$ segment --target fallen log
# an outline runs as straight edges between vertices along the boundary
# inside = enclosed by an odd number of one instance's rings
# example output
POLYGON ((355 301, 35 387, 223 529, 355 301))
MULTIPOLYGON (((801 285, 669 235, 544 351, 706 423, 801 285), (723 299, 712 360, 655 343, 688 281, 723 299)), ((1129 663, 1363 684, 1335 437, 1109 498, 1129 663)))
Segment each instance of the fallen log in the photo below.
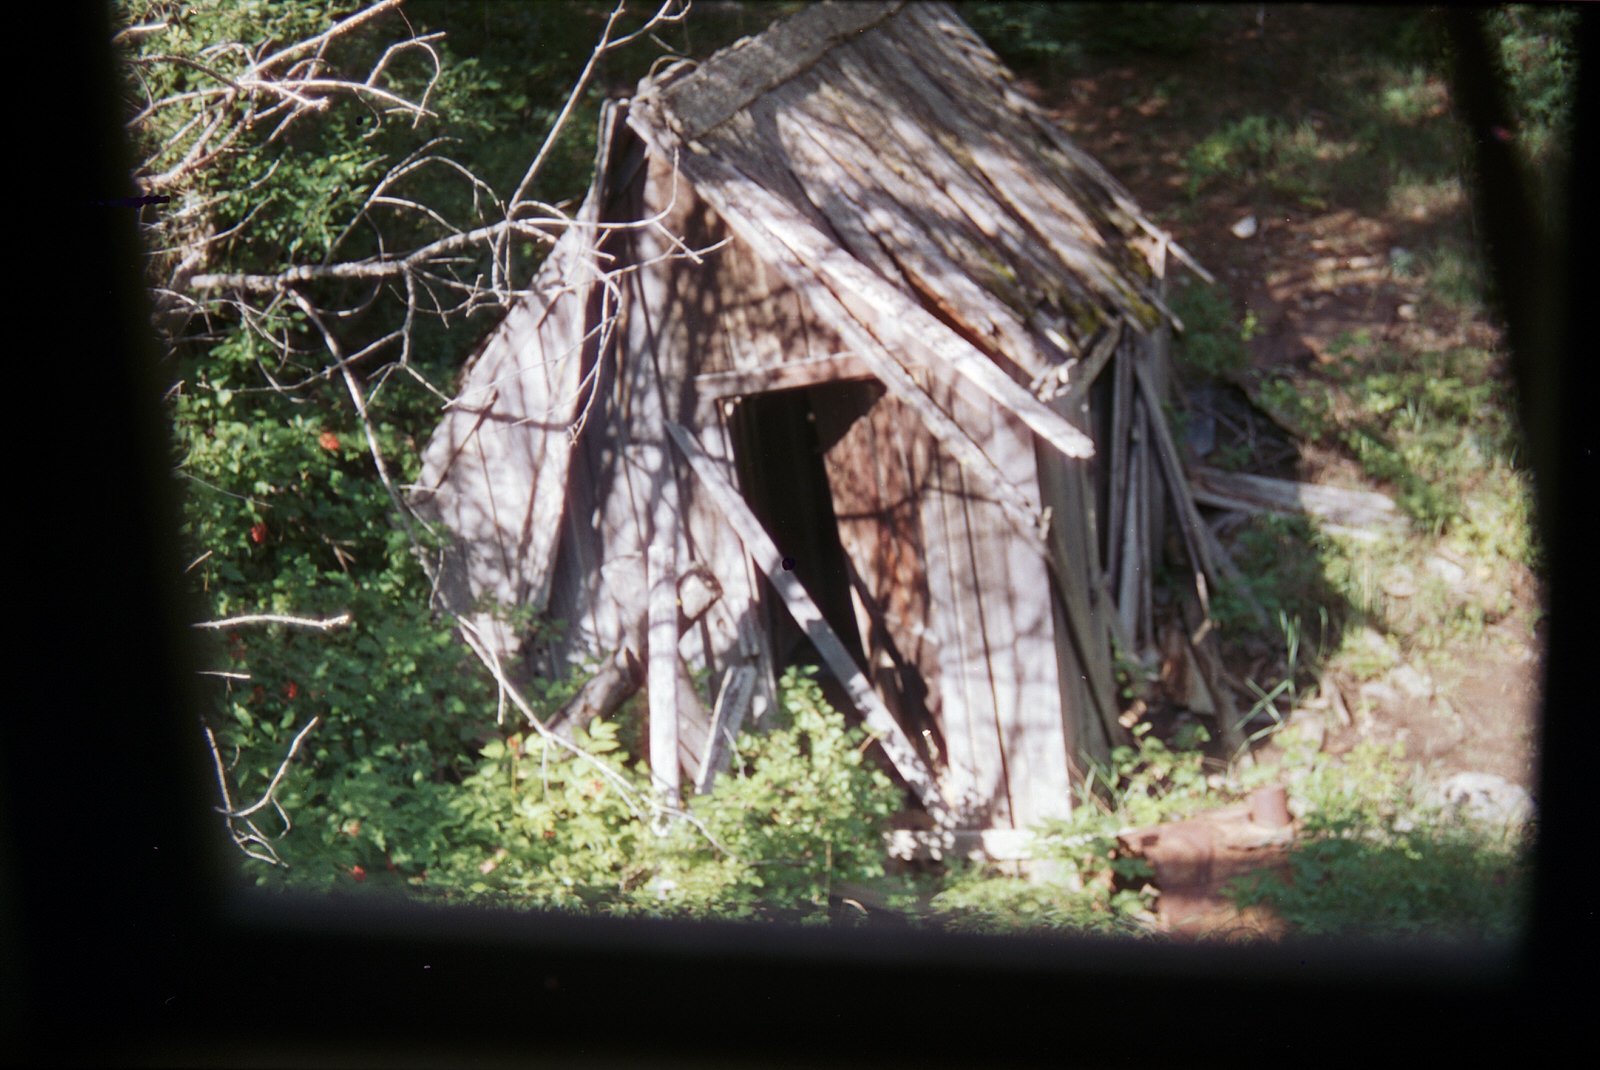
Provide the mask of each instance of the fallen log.
POLYGON ((1271 513, 1314 516, 1341 526, 1358 529, 1399 525, 1404 522, 1394 500, 1383 494, 1225 471, 1198 465, 1189 470, 1196 500, 1210 506, 1250 513, 1271 513))

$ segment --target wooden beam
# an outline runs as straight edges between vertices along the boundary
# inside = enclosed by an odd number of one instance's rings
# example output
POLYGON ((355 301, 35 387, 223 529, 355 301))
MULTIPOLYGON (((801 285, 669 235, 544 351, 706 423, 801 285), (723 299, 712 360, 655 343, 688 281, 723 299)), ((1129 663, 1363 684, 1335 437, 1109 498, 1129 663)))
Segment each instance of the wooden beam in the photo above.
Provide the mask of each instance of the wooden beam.
POLYGON ((733 745, 754 693, 756 681, 756 671, 752 666, 740 665, 726 674, 713 711, 705 755, 695 781, 695 791, 700 794, 708 793, 714 779, 722 770, 733 750, 733 745))
POLYGON ((1250 512, 1272 512, 1284 514, 1307 514, 1350 527, 1377 527, 1400 524, 1403 519, 1392 499, 1383 494, 1225 471, 1196 465, 1191 473, 1198 490, 1208 492, 1207 497, 1220 502, 1220 507, 1250 512))
POLYGON ((678 751, 677 682, 677 600, 672 548, 659 538, 649 546, 647 553, 649 593, 647 642, 648 652, 649 748, 652 785, 671 805, 677 805, 680 798, 680 783, 678 751))
POLYGON ((931 815, 942 824, 948 824, 952 817, 933 776, 910 741, 856 665, 843 643, 824 619, 819 608, 794 574, 783 567, 781 554, 752 511, 732 485, 728 484, 684 428, 670 421, 665 424, 672 439, 744 545, 747 552, 765 574, 795 620, 820 653, 831 672, 840 680, 897 772, 908 783, 931 815))
POLYGON ((630 649, 621 648, 605 659, 600 668, 582 687, 574 697, 546 722, 546 727, 569 739, 574 729, 585 726, 597 717, 610 716, 644 685, 645 671, 630 649))
POLYGON ((731 397, 815 385, 819 383, 853 379, 868 379, 874 377, 871 368, 857 356, 849 352, 790 361, 753 369, 703 374, 695 377, 694 381, 697 397, 702 399, 731 397))
POLYGON ((1068 406, 1075 405, 1081 402, 1121 343, 1126 321, 1121 317, 1113 322, 1106 335, 1091 351, 1089 355, 1069 369, 1070 379, 1062 384, 1060 396, 1064 397, 1068 406))
POLYGON ((641 96, 660 95, 681 136, 691 140, 704 135, 774 87, 806 71, 838 43, 848 41, 893 15, 902 6, 903 0, 876 3, 816 4, 777 24, 758 36, 744 38, 684 76, 667 75, 661 88, 647 87, 641 96))

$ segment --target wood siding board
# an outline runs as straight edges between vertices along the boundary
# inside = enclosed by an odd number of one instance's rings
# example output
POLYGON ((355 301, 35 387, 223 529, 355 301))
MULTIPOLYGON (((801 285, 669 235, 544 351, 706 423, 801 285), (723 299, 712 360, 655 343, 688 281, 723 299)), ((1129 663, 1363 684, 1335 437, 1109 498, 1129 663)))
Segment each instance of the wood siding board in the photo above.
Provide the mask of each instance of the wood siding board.
MULTIPOLYGON (((971 733, 980 786, 992 785, 996 816, 1021 828, 1047 816, 1064 816, 1070 809, 1070 781, 1055 651, 1055 636, 1048 560, 1030 540, 1021 540, 1001 518, 994 503, 975 490, 959 470, 945 470, 953 552, 965 555, 964 568, 952 578, 952 593, 968 647, 978 660, 964 663, 971 706, 971 733)), ((1036 487, 1035 440, 1012 415, 957 395, 948 403, 1010 480, 1036 487)))
POLYGON ((718 692, 707 733, 708 742, 703 761, 694 780, 696 793, 705 794, 710 790, 715 777, 727 769, 746 713, 750 708, 756 685, 756 673, 753 667, 742 664, 728 674, 718 692))
POLYGON ((544 290, 576 278, 578 285, 552 298, 541 296, 511 311, 468 372, 462 392, 450 407, 423 453, 420 484, 429 489, 414 496, 421 514, 452 532, 441 593, 453 611, 470 614, 499 657, 514 655, 522 640, 490 615, 471 613, 478 599, 486 596, 504 605, 531 605, 541 610, 548 599, 571 455, 568 428, 576 415, 588 291, 586 254, 593 246, 594 231, 575 226, 560 240, 539 276, 544 290), (529 421, 529 413, 541 414, 543 420, 529 421))
POLYGON ((920 732, 931 727, 926 702, 927 686, 921 632, 910 624, 928 619, 928 609, 919 521, 913 506, 917 496, 893 439, 897 422, 914 418, 890 395, 863 384, 829 405, 820 397, 813 403, 819 437, 824 445, 824 461, 857 612, 858 626, 870 676, 883 700, 927 758, 933 757, 920 732))
POLYGON ((961 825, 982 824, 994 817, 1008 823, 1009 813, 993 815, 984 812, 994 793, 994 785, 983 779, 975 731, 981 718, 972 690, 972 679, 968 667, 974 656, 968 634, 969 627, 963 611, 964 600, 957 592, 957 565, 952 557, 958 544, 950 515, 955 504, 945 489, 946 462, 933 450, 930 457, 929 479, 922 505, 932 626, 938 639, 938 659, 943 733, 947 749, 946 788, 961 825))
MULTIPOLYGON (((749 665, 755 670, 753 716, 758 720, 776 703, 776 677, 769 644, 765 640, 759 589, 754 565, 735 532, 712 501, 701 491, 698 483, 691 488, 692 518, 698 522, 710 566, 723 585, 724 597, 711 611, 719 623, 716 648, 720 662, 733 668, 749 665)), ((732 443, 723 417, 720 411, 714 420, 702 423, 697 429, 697 439, 708 460, 730 485, 737 485, 732 443)))
MULTIPOLYGON (((1101 697, 1115 695, 1115 674, 1108 634, 1116 608, 1104 591, 1103 577, 1097 551, 1098 534, 1088 462, 1069 460, 1041 450, 1037 458, 1042 491, 1051 504, 1053 565, 1058 587, 1055 599, 1058 618, 1057 655, 1062 681, 1062 706, 1069 754, 1081 754, 1103 761, 1109 758, 1109 741, 1120 734, 1114 697, 1110 706, 1101 697), (1082 625, 1075 629, 1073 617, 1082 625)), ((1064 399, 1057 401, 1067 413, 1064 399)))

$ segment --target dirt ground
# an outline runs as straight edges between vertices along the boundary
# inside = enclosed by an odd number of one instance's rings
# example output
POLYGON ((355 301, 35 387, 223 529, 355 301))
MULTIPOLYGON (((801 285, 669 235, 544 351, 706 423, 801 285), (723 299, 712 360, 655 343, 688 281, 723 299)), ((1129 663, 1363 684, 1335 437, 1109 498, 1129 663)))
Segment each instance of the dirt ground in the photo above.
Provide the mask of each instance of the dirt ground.
MULTIPOLYGON (((1228 35, 1189 56, 1088 60, 1061 78, 1037 72, 1022 87, 1132 191, 1141 206, 1218 278, 1242 312, 1254 312, 1260 331, 1247 343, 1253 368, 1311 369, 1328 360, 1332 340, 1361 329, 1404 351, 1468 344, 1494 350, 1498 331, 1482 318, 1431 307, 1388 269, 1394 250, 1421 247, 1439 227, 1464 227, 1465 199, 1361 209, 1336 204, 1284 207, 1250 191, 1247 184, 1218 183, 1191 200, 1182 166, 1188 149, 1230 119, 1257 111, 1298 114, 1316 125, 1335 107, 1319 73, 1318 42, 1344 32, 1363 12, 1340 8, 1268 8, 1259 23, 1254 4, 1231 17, 1228 35), (1253 235, 1236 237, 1234 226, 1250 215, 1258 221, 1253 235)), ((1404 662, 1374 679, 1324 672, 1322 700, 1349 718, 1328 717, 1324 750, 1341 754, 1361 740, 1399 741, 1431 781, 1468 770, 1496 774, 1531 790, 1535 789, 1541 640, 1537 632, 1539 589, 1526 569, 1486 585, 1486 577, 1461 569, 1450 571, 1454 598, 1502 607, 1482 636, 1425 667, 1404 662)), ((1256 449, 1252 472, 1355 489, 1380 490, 1348 456, 1281 437, 1286 449, 1256 449)), ((1199 932, 1240 925, 1254 932, 1272 927, 1229 916, 1210 880, 1190 891, 1166 890, 1163 918, 1172 929, 1199 932)))
MULTIPOLYGON (((1182 165, 1185 151, 1231 117, 1256 109, 1290 109, 1317 123, 1332 106, 1317 77, 1316 42, 1363 14, 1355 9, 1268 8, 1259 24, 1253 6, 1236 17, 1223 40, 1183 58, 1143 57, 1094 62, 1058 81, 1039 74, 1023 85, 1076 140, 1130 188, 1141 205, 1203 263, 1261 325, 1248 347, 1253 367, 1309 367, 1327 359, 1330 341, 1361 328, 1401 348, 1471 343, 1492 348, 1499 336, 1491 323, 1417 309, 1417 295, 1387 270, 1391 249, 1418 247, 1432 228, 1459 224, 1464 204, 1398 206, 1365 212, 1347 207, 1281 207, 1223 183, 1189 200, 1182 165), (1249 215, 1258 220, 1254 235, 1241 239, 1230 228, 1249 215)), ((1352 714, 1350 728, 1331 732, 1324 746, 1335 754, 1363 738, 1404 741, 1409 755, 1438 777, 1469 770, 1492 773, 1533 788, 1541 642, 1535 630, 1539 592, 1532 575, 1514 577, 1510 611, 1488 628, 1485 638, 1430 672, 1404 663, 1381 680, 1331 679, 1352 714)), ((1351 459, 1324 449, 1298 448, 1275 457, 1262 450, 1256 472, 1349 488, 1376 489, 1351 459)), ((1456 585, 1457 598, 1490 601, 1503 593, 1481 589, 1469 574, 1456 585)))

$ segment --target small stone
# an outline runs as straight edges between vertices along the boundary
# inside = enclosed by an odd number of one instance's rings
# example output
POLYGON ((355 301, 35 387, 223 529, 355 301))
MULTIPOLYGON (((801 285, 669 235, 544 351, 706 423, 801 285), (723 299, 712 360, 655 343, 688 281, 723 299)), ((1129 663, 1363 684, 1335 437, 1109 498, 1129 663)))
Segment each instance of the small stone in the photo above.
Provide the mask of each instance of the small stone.
POLYGON ((1435 689, 1433 681, 1410 664, 1403 664, 1391 672, 1391 680, 1401 691, 1413 697, 1426 697, 1431 695, 1435 689))
POLYGON ((1418 313, 1415 305, 1408 303, 1400 305, 1397 309, 1397 315, 1399 319, 1408 322, 1414 322, 1417 318, 1418 313))
POLYGON ((1432 573, 1451 587, 1458 587, 1466 581, 1466 570, 1461 566, 1443 557, 1435 555, 1427 558, 1424 566, 1432 573))
POLYGON ((1480 823, 1498 825, 1516 825, 1530 820, 1535 814, 1534 800, 1524 788, 1497 775, 1478 772, 1466 772, 1449 777, 1430 793, 1430 801, 1461 818, 1480 823))
POLYGON ((1392 703, 1398 701, 1399 695, 1396 689, 1380 681, 1369 681, 1361 684, 1358 689, 1358 693, 1361 698, 1374 702, 1392 703))
POLYGON ((1251 238, 1258 232, 1258 221, 1254 215, 1248 215, 1235 223, 1230 229, 1232 234, 1241 240, 1251 238))

